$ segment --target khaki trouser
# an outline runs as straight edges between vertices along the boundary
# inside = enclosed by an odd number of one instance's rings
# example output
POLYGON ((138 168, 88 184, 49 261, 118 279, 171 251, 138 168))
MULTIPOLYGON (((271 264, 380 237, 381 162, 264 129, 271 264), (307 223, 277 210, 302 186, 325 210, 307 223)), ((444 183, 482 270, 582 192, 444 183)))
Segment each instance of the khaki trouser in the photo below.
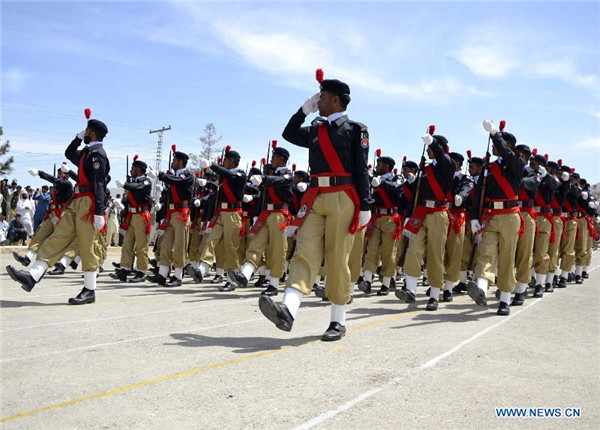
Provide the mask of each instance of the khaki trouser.
POLYGON ((67 248, 64 254, 64 255, 72 260, 73 260, 79 255, 79 251, 77 243, 77 239, 75 238, 67 248))
POLYGON ((190 233, 189 256, 189 261, 198 261, 200 253, 200 248, 203 237, 200 233, 200 228, 202 220, 200 216, 196 222, 194 230, 190 233))
POLYGON ((474 279, 482 277, 486 279, 491 283, 494 282, 496 265, 498 270, 498 288, 503 292, 513 292, 515 285, 515 257, 518 239, 518 233, 520 226, 520 218, 518 213, 493 215, 488 221, 486 228, 482 235, 482 239, 478 246, 477 264, 474 279))
POLYGON ((280 278, 284 274, 287 251, 287 242, 285 234, 286 229, 280 230, 279 225, 286 222, 286 218, 281 212, 274 212, 269 215, 260 231, 250 240, 245 256, 245 261, 253 264, 257 268, 259 267, 263 254, 267 253, 267 264, 270 269, 270 276, 274 278, 280 278))
MULTIPOLYGON (((445 272, 445 280, 452 282, 457 282, 459 278, 461 266, 463 244, 465 241, 465 224, 463 224, 460 229, 458 235, 453 228, 451 228, 446 242, 446 250, 444 262, 445 272)), ((429 274, 429 268, 428 270, 428 276, 429 274)))
POLYGON ((248 234, 251 228, 252 224, 252 220, 249 218, 242 220, 245 225, 245 230, 246 234, 242 237, 240 237, 240 243, 238 247, 238 257, 239 261, 244 261, 246 257, 246 253, 252 239, 248 234))
POLYGON ((144 219, 141 214, 132 214, 128 228, 125 234, 122 246, 121 267, 128 268, 133 268, 134 256, 137 265, 137 269, 141 271, 146 271, 148 268, 148 249, 149 235, 147 235, 145 231, 146 227, 144 221, 144 219))
POLYGON ((583 266, 591 266, 592 248, 593 242, 593 238, 588 234, 587 239, 587 251, 583 266))
POLYGON ((398 241, 396 241, 396 264, 399 268, 404 266, 405 256, 407 247, 406 240, 410 240, 403 235, 402 235, 398 241))
POLYGON ((465 223, 465 237, 463 241, 463 246, 462 250, 461 257, 460 271, 465 271, 470 270, 475 271, 477 256, 478 246, 476 249, 473 258, 472 266, 469 270, 469 264, 471 256, 472 249, 474 245, 473 243, 474 239, 472 232, 470 219, 467 219, 465 223))
MULTIPOLYGON (((222 237, 221 239, 215 247, 214 250, 214 258, 216 266, 217 269, 221 269, 225 270, 225 245, 224 240, 222 237)), ((239 260, 239 256, 238 254, 238 258, 239 260)))
POLYGON ((563 228, 563 223, 561 219, 557 216, 553 216, 553 218, 555 229, 556 239, 555 243, 549 243, 548 254, 550 259, 548 267, 548 273, 555 273, 558 267, 559 255, 559 251, 561 247, 563 228))
POLYGON ((566 239, 561 241, 560 250, 561 261, 560 266, 561 270, 565 271, 570 272, 575 261, 575 247, 577 228, 577 220, 575 219, 565 220, 566 235, 566 239))
POLYGON ((106 231, 105 233, 99 232, 96 238, 94 245, 96 248, 96 252, 95 252, 98 257, 99 263, 100 265, 106 260, 107 256, 107 250, 108 244, 106 231))
POLYGON ((318 195, 297 234, 297 248, 290 264, 290 271, 287 285, 300 291, 306 295, 310 294, 324 256, 327 269, 326 295, 333 304, 346 305, 350 299, 350 273, 348 262, 353 240, 353 236, 348 231, 353 218, 354 210, 354 205, 352 201, 344 191, 324 193, 318 195))
POLYGON ((525 228, 523 236, 518 241, 516 252, 516 281, 522 283, 528 284, 531 279, 531 269, 533 265, 533 249, 536 230, 536 219, 531 216, 526 212, 522 212, 521 214, 525 223, 525 228))
POLYGON ((113 213, 107 219, 107 242, 109 246, 113 243, 118 244, 119 240, 119 226, 117 216, 113 213))
POLYGON ((393 277, 396 269, 396 253, 395 244, 396 240, 392 237, 398 228, 392 216, 387 215, 383 216, 378 216, 375 220, 372 227, 372 232, 368 239, 367 248, 363 270, 367 270, 374 273, 377 269, 380 260, 382 264, 381 276, 385 277, 393 277))
POLYGON ((350 282, 357 282, 360 275, 360 271, 363 263, 364 245, 365 229, 360 229, 354 236, 353 242, 350 254, 348 263, 350 271, 350 282))
POLYGON ((424 258, 425 252, 427 259, 427 275, 430 286, 436 288, 442 288, 444 279, 444 259, 447 233, 449 226, 449 216, 448 211, 441 211, 432 213, 426 215, 422 225, 415 238, 410 240, 406 253, 404 270, 407 276, 418 277, 421 275, 421 264, 424 258))
POLYGON ((536 273, 543 275, 548 273, 548 267, 550 259, 548 252, 552 227, 549 220, 542 216, 537 216, 538 228, 538 234, 535 240, 533 256, 533 266, 536 273))
POLYGON ((37 254, 40 247, 43 242, 54 233, 55 229, 54 223, 51 221, 51 217, 49 217, 41 223, 36 232, 33 236, 27 249, 37 254))
MULTIPOLYGON (((242 219, 238 212, 227 212, 221 211, 208 237, 209 242, 200 256, 200 260, 210 266, 215 260, 215 256, 216 248, 220 241, 223 240, 224 251, 223 260, 224 265, 223 269, 227 270, 231 269, 236 270, 240 267, 238 254, 237 250, 240 242, 240 231, 242 223, 242 219)), ((217 264, 219 265, 221 259, 217 259, 217 264)))
POLYGON ((587 258, 588 251, 587 250, 587 241, 589 236, 587 223, 586 219, 582 217, 577 219, 578 230, 576 239, 575 244, 575 254, 576 260, 575 262, 577 266, 585 266, 587 258))
POLYGON ((175 268, 182 268, 186 265, 188 232, 190 221, 182 222, 179 218, 181 213, 177 212, 172 212, 169 223, 162 236, 162 240, 160 249, 159 264, 170 267, 172 263, 175 268))
POLYGON ((62 216, 61 220, 54 233, 40 246, 37 259, 45 262, 48 266, 52 266, 71 248, 71 244, 75 239, 81 258, 83 272, 97 271, 99 264, 99 256, 95 253, 99 250, 95 244, 97 240, 98 232, 94 227, 91 221, 83 221, 81 218, 87 214, 91 206, 91 198, 86 196, 76 198, 69 203, 62 216))

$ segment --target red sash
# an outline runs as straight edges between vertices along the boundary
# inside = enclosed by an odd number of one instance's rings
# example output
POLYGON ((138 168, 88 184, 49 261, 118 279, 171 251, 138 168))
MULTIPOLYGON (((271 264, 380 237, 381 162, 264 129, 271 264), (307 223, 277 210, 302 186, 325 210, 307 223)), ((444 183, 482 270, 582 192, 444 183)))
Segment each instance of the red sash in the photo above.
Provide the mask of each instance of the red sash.
MULTIPOLYGON (((145 234, 148 236, 151 230, 150 213, 148 209, 146 209, 140 212, 136 212, 135 215, 141 215, 144 221, 145 230, 145 234)), ((131 218, 134 214, 134 213, 128 211, 127 215, 124 218, 119 228, 121 230, 125 233, 128 229, 130 224, 131 218)), ((131 207, 138 208, 139 206, 134 197, 132 192, 129 190, 128 195, 129 203, 131 207)))
MULTIPOLYGON (((384 216, 388 216, 392 218, 398 228, 392 234, 392 239, 397 240, 402 236, 403 222, 402 218, 399 213, 391 214, 383 214, 373 213, 372 217, 369 223, 367 231, 368 237, 372 234, 372 227, 377 219, 384 216)), ((393 209, 397 207, 393 205, 391 200, 383 188, 380 186, 376 188, 377 192, 384 204, 384 208, 389 209, 393 209)))
POLYGON ((243 212, 242 208, 226 208, 224 209, 220 207, 220 203, 228 203, 239 204, 242 202, 236 199, 234 194, 229 186, 227 178, 223 178, 221 188, 225 194, 228 202, 220 202, 217 196, 217 209, 214 215, 208 224, 207 228, 212 230, 221 212, 234 212, 238 213, 242 221, 240 228, 240 237, 244 237, 246 234, 246 224, 243 220, 243 212))
MULTIPOLYGON (((90 198, 91 202, 90 208, 81 218, 81 220, 89 222, 93 224, 95 212, 95 196, 93 192, 86 192, 84 193, 80 193, 74 194, 69 201, 65 203, 65 207, 75 198, 83 197, 86 196, 90 198)), ((83 168, 83 163, 88 153, 88 146, 82 152, 78 167, 78 181, 75 187, 90 187, 91 184, 88 179, 85 175, 83 168)))
POLYGON ((466 219, 466 210, 459 208, 454 208, 454 207, 450 209, 450 213, 453 218, 451 221, 451 225, 452 226, 448 227, 453 229, 457 237, 461 237, 461 231, 462 227, 465 223, 466 219))
MULTIPOLYGON (((190 211, 189 207, 184 207, 178 208, 168 209, 164 219, 160 223, 159 230, 165 231, 170 222, 171 216, 174 212, 179 213, 178 220, 185 223, 190 219, 190 211)), ((178 195, 176 186, 172 184, 170 186, 170 194, 173 200, 172 204, 181 204, 182 202, 178 195)))
MULTIPOLYGON (((285 209, 269 210, 263 209, 260 213, 256 221, 252 226, 249 232, 250 235, 256 235, 262 228, 266 222, 268 218, 271 213, 282 213, 285 218, 283 222, 277 226, 283 232, 288 225, 290 221, 290 215, 289 210, 285 209)), ((277 196, 273 187, 267 187, 266 190, 269 194, 272 204, 283 204, 284 202, 277 196)))
MULTIPOLYGON (((353 218, 349 227, 350 234, 354 234, 358 231, 359 227, 360 199, 353 184, 328 187, 309 187, 302 199, 298 213, 291 225, 300 228, 306 216, 310 211, 317 196, 322 193, 330 193, 344 191, 354 204, 354 211, 353 218)), ((322 123, 318 129, 318 141, 321 149, 330 167, 331 172, 310 175, 313 177, 326 176, 352 176, 352 174, 346 172, 332 143, 329 137, 326 123, 322 123)))

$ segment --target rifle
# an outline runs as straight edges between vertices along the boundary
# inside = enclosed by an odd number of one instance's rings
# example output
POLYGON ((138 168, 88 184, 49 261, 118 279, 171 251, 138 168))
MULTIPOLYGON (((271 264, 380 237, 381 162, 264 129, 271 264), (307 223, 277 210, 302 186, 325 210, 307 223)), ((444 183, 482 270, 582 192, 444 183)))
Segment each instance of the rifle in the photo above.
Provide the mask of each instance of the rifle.
POLYGON ((56 177, 56 163, 54 163, 54 165, 53 176, 56 177))
MULTIPOLYGON (((486 153, 486 157, 484 166, 480 176, 483 175, 483 179, 480 197, 479 202, 479 206, 478 217, 480 220, 483 213, 487 183, 488 173, 489 171, 488 166, 490 159, 489 149, 491 138, 491 133, 488 138, 486 153)), ((478 243, 477 241, 474 241, 471 251, 467 268, 467 271, 473 271, 473 266, 474 260, 478 243)), ((501 120, 500 123, 500 132, 504 129, 507 121, 501 120)))
MULTIPOLYGON (((126 172, 125 179, 126 177, 126 182, 130 182, 131 180, 129 172, 129 157, 127 153, 126 158, 126 172)), ((134 162, 137 158, 137 154, 134 158, 134 162)))

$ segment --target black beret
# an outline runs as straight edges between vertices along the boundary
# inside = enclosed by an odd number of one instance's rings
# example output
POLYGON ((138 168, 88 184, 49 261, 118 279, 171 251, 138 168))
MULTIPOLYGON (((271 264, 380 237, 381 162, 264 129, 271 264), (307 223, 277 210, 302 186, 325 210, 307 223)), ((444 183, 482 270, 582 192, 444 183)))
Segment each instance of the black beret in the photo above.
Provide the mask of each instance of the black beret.
POLYGON ((531 155, 532 152, 529 146, 524 144, 520 144, 515 147, 515 151, 525 152, 531 155))
POLYGON ((259 168, 255 167, 251 167, 249 171, 248 177, 255 175, 262 175, 262 171, 259 168))
POLYGON ((294 172, 294 175, 297 176, 301 177, 305 182, 308 181, 308 176, 307 172, 306 172, 302 170, 298 170, 294 172))
POLYGON ((560 166, 559 170, 561 171, 565 171, 571 173, 571 168, 569 166, 562 164, 564 165, 560 166))
POLYGON ((407 161, 403 163, 403 167, 405 167, 415 169, 419 169, 419 167, 417 163, 413 161, 407 161))
POLYGON ((145 171, 146 171, 147 167, 148 167, 146 163, 139 159, 134 161, 133 160, 132 167, 138 167, 145 171))
POLYGON ((446 148, 448 147, 448 141, 444 136, 440 135, 433 135, 433 143, 436 143, 446 148))
POLYGON ((451 152, 448 154, 450 158, 461 163, 465 162, 464 161, 464 157, 462 154, 455 152, 451 152))
POLYGON ((177 151, 173 152, 173 157, 186 162, 189 160, 189 156, 187 154, 180 151, 177 151))
POLYGON ((234 150, 229 150, 231 151, 226 152, 224 156, 226 158, 234 159, 238 161, 240 161, 241 157, 239 153, 238 152, 234 150))
POLYGON ((484 158, 478 157, 472 157, 469 159, 469 163, 472 163, 477 164, 483 166, 485 163, 483 159, 484 158))
POLYGON ((579 173, 574 173, 570 176, 575 179, 580 179, 580 177, 579 173))
POLYGON ((273 154, 276 154, 282 157, 287 161, 288 160, 290 155, 289 151, 282 147, 277 147, 273 149, 273 154))
POLYGON ((502 131, 503 132, 500 132, 502 138, 509 143, 513 144, 511 145, 516 145, 517 141, 516 137, 512 134, 511 133, 502 131))
POLYGON ((383 156, 377 159, 378 162, 381 162, 388 165, 391 168, 389 169, 393 169, 395 165, 395 160, 391 157, 387 156, 383 156))
POLYGON ((87 127, 91 129, 104 135, 108 134, 108 129, 106 125, 101 121, 94 119, 90 119, 88 122, 87 127))
POLYGON ((547 164, 547 160, 546 159, 543 155, 539 154, 538 154, 534 156, 533 155, 532 159, 545 166, 547 164))
POLYGON ((548 161, 546 165, 548 166, 546 167, 551 167, 555 169, 558 169, 559 167, 558 163, 554 161, 548 161))
POLYGON ((349 86, 345 83, 339 80, 335 79, 328 79, 322 81, 321 86, 321 91, 328 91, 336 94, 342 96, 350 96, 350 90, 349 86))

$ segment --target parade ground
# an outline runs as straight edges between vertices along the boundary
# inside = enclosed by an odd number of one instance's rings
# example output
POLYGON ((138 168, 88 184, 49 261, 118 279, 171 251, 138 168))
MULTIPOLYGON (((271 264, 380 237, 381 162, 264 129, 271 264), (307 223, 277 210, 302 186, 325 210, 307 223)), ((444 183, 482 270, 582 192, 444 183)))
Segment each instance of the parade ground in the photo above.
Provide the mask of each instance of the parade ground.
POLYGON ((319 339, 329 324, 329 304, 314 296, 304 299, 291 333, 279 331, 258 310, 259 289, 249 288, 226 293, 209 283, 198 285, 185 277, 183 287, 166 288, 146 283, 129 286, 108 278, 111 262, 119 260, 119 248, 111 248, 97 287, 95 305, 67 306, 67 300, 81 291, 82 275, 69 269, 64 276, 47 276, 28 294, 9 278, 3 267, 16 264, 6 248, 2 254, 1 290, 2 294, 1 421, 4 429, 241 429, 245 428, 410 429, 597 429, 600 418, 600 312, 600 252, 594 251, 589 279, 582 285, 571 284, 539 299, 527 299, 523 307, 512 307, 510 317, 498 317, 494 286, 488 293, 488 308, 477 307, 467 295, 456 295, 453 303, 441 303, 438 312, 425 312, 425 287, 419 287, 416 306, 407 306, 392 294, 382 297, 357 292, 347 314, 347 336, 339 342, 324 342, 319 339), (497 417, 508 410, 503 408, 524 408, 529 416, 518 418, 497 417), (561 418, 539 418, 550 410, 561 412, 561 418))

